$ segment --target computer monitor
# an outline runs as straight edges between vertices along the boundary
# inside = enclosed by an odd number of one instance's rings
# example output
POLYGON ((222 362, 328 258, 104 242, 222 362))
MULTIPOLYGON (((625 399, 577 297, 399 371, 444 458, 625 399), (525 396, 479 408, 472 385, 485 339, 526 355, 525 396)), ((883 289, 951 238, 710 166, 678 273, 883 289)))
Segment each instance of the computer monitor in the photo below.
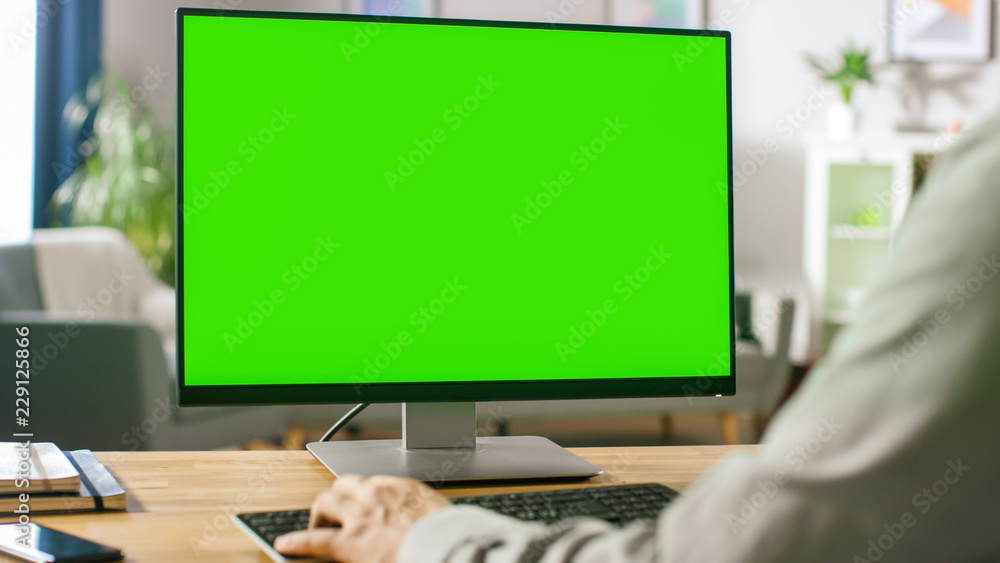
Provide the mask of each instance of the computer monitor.
POLYGON ((728 32, 371 16, 179 9, 176 24, 178 54, 177 199, 178 376, 180 405, 404 402, 404 440, 311 443, 309 449, 335 472, 402 474, 426 480, 587 475, 601 471, 540 437, 475 437, 475 401, 732 395, 735 391, 734 361, 730 36, 728 32))

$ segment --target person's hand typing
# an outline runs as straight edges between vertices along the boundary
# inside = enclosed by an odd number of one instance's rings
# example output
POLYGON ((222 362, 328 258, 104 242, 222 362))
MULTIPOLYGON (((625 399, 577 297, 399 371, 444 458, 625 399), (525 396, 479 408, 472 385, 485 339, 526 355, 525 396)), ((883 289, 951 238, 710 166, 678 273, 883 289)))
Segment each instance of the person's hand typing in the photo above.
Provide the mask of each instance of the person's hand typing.
POLYGON ((284 555, 295 556, 329 557, 341 563, 394 563, 404 535, 417 520, 450 504, 448 500, 429 487, 417 481, 392 477, 378 476, 366 479, 355 475, 347 475, 336 480, 330 489, 319 494, 311 507, 309 529, 287 534, 275 539, 274 548, 284 555))

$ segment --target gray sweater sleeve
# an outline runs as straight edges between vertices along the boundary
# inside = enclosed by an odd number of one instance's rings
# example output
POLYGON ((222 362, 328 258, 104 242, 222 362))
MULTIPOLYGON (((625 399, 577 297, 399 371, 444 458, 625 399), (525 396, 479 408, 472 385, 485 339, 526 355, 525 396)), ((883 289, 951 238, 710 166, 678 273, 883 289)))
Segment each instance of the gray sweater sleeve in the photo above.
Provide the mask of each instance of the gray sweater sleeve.
POLYGON ((656 562, 654 538, 655 528, 654 523, 637 523, 623 530, 617 530, 605 522, 592 519, 567 520, 551 526, 528 524, 476 507, 453 507, 438 512, 419 521, 406 537, 400 551, 399 563, 438 561, 497 563, 501 562, 542 563, 568 561, 594 563, 625 561, 632 562, 656 562))
POLYGON ((1000 119, 965 135, 963 141, 936 162, 895 241, 893 259, 861 305, 857 320, 843 332, 796 396, 776 415, 758 451, 729 457, 687 489, 654 523, 618 530, 594 521, 575 521, 548 528, 521 523, 470 507, 445 509, 418 522, 406 536, 399 555, 400 562, 671 562, 886 562, 1000 560, 1000 482, 995 475, 1000 459, 995 442, 1000 426, 1000 119))

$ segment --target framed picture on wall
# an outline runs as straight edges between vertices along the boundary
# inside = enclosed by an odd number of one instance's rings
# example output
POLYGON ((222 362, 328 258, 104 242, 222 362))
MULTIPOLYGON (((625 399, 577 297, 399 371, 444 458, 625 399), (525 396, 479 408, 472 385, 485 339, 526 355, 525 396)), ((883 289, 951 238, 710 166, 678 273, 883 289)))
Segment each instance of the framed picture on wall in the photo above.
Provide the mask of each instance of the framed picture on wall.
POLYGON ((618 25, 676 28, 706 28, 706 0, 605 0, 607 4, 607 15, 608 23, 618 25))
POLYGON ((436 0, 347 0, 348 10, 352 13, 393 17, 400 16, 436 17, 436 0))
POLYGON ((933 62, 980 62, 988 60, 991 54, 993 23, 992 0, 889 0, 889 13, 885 25, 888 34, 890 58, 894 61, 933 62))

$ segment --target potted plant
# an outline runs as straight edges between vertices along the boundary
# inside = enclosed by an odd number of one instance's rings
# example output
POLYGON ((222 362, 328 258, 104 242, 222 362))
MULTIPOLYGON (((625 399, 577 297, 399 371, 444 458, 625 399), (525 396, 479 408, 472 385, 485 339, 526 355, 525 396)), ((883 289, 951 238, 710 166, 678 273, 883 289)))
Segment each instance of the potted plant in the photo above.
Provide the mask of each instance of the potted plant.
POLYGON ((857 48, 852 42, 842 49, 833 60, 826 60, 811 54, 806 55, 807 64, 825 81, 833 84, 839 89, 839 98, 828 109, 828 132, 832 138, 840 140, 850 138, 855 132, 857 120, 855 109, 850 105, 855 87, 861 83, 875 84, 874 75, 875 71, 870 62, 870 50, 857 48))
POLYGON ((52 226, 109 226, 122 230, 143 256, 151 270, 162 280, 173 286, 175 269, 174 178, 173 135, 160 124, 150 109, 131 99, 129 86, 119 77, 111 75, 106 79, 94 78, 83 93, 71 97, 64 114, 70 119, 66 126, 82 131, 85 123, 93 122, 93 133, 80 147, 81 163, 56 191, 51 202, 52 226))

